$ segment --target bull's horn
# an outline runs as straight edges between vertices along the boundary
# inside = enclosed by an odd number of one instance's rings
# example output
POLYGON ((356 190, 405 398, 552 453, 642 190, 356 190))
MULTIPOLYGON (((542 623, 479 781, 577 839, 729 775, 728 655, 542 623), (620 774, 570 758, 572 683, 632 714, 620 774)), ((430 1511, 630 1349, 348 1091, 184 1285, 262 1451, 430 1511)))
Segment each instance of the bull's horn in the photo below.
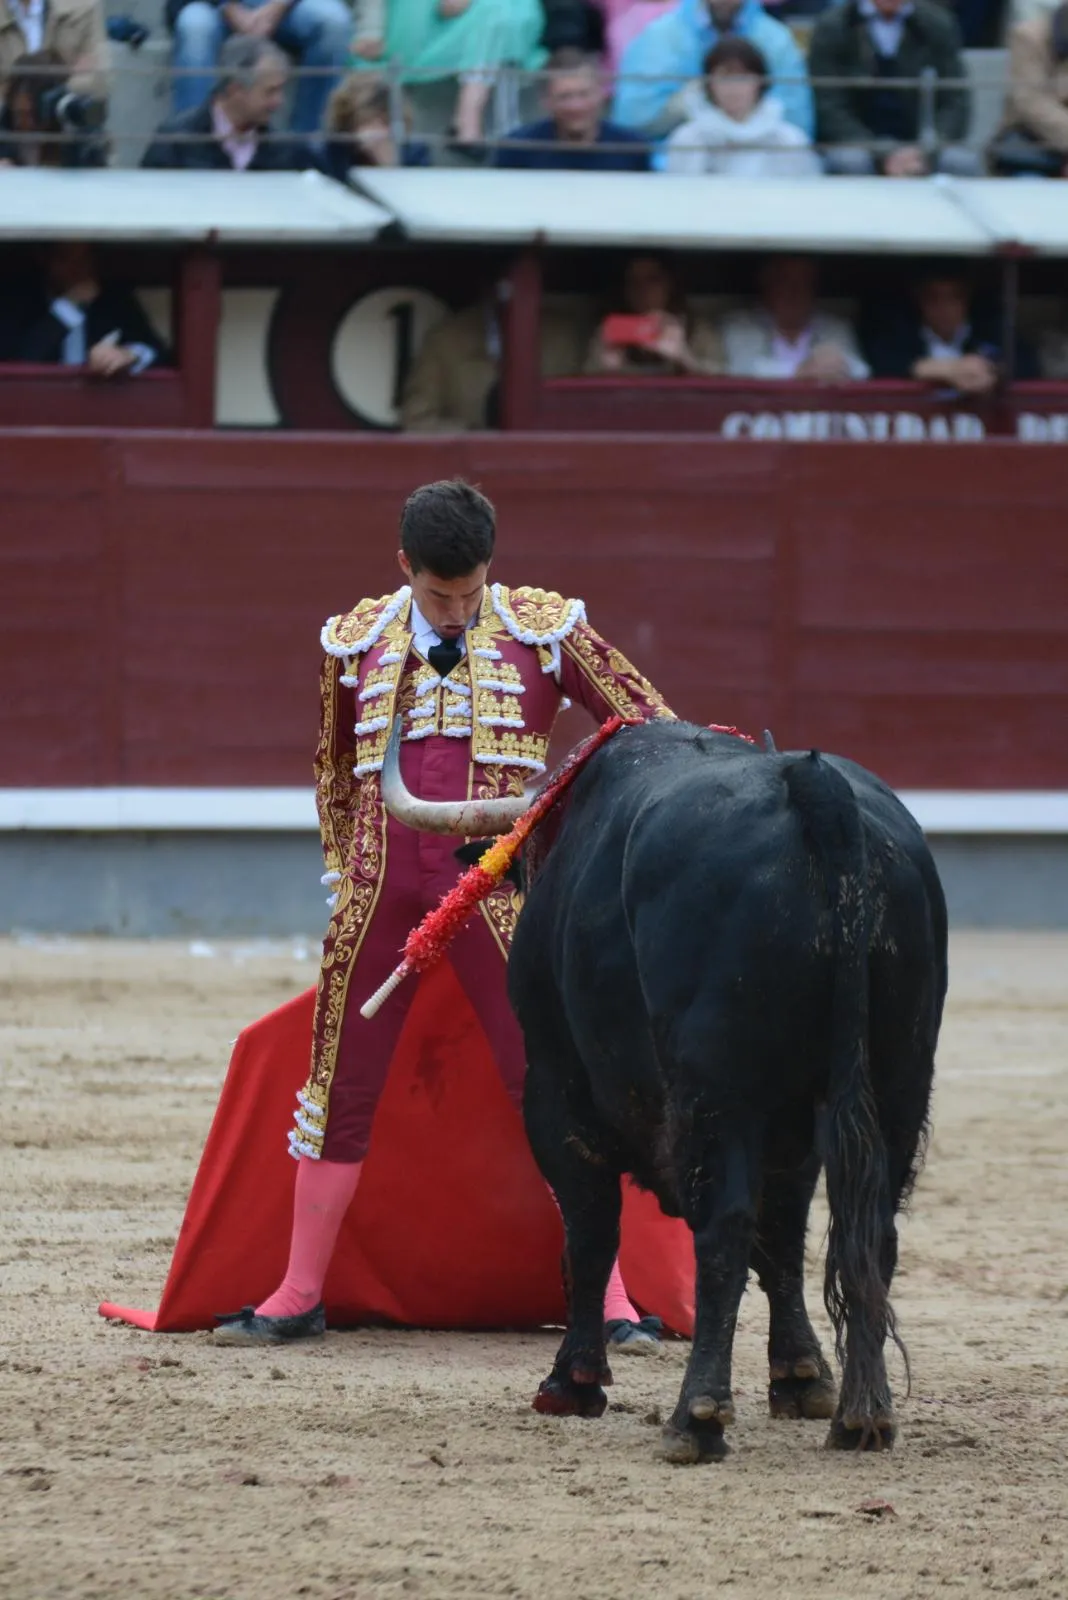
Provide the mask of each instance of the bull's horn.
POLYGON ((407 789, 400 772, 400 748, 403 725, 402 718, 398 716, 394 720, 384 760, 381 782, 383 801, 389 814, 405 825, 421 832, 479 837, 507 833, 529 805, 529 796, 501 799, 475 799, 453 802, 432 801, 416 798, 407 789))

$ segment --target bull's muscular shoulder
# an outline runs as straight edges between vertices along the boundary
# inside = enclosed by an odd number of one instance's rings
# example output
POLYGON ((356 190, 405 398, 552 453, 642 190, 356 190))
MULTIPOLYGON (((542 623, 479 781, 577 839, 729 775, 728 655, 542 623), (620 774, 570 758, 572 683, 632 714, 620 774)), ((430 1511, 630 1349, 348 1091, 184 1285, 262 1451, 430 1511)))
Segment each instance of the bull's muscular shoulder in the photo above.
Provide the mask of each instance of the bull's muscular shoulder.
POLYGON ((585 606, 581 600, 565 598, 556 592, 525 586, 508 589, 500 584, 493 584, 491 591, 493 609, 510 634, 524 644, 545 647, 563 640, 579 624, 586 620, 585 606))
POLYGON ((337 656, 350 656, 367 651, 376 643, 384 630, 402 611, 409 604, 411 593, 409 586, 404 586, 393 594, 362 600, 349 612, 329 618, 321 631, 321 641, 325 652, 337 656))

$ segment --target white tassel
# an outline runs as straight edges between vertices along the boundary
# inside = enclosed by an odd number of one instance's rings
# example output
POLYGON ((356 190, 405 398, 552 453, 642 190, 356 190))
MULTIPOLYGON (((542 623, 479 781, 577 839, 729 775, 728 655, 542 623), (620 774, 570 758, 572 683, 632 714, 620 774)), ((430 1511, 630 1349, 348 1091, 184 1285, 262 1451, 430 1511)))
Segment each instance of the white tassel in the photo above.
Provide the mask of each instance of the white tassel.
POLYGON ((391 694, 395 686, 392 681, 374 683, 361 691, 357 699, 362 703, 381 696, 391 694))
POLYGON ((520 767, 538 773, 542 773, 546 770, 544 762, 529 758, 502 755, 494 752, 483 752, 475 751, 473 759, 478 763, 491 765, 520 767))

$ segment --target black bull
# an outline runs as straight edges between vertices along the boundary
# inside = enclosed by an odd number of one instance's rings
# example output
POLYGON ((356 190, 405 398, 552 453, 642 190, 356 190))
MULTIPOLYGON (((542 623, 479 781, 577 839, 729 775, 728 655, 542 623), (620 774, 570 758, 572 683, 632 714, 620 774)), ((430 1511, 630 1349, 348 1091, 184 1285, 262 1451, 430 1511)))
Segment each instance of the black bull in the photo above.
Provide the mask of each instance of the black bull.
POLYGON ((686 1463, 725 1455, 724 1426, 733 1420, 731 1360, 738 1309, 751 1266, 769 1300, 770 1409, 774 1417, 831 1417, 829 1444, 878 1448, 893 1441, 894 1425, 883 1344, 896 1333, 888 1294, 897 1256, 896 1214, 909 1194, 921 1158, 947 974, 945 905, 936 869, 917 824, 884 784, 859 766, 836 757, 771 753, 688 724, 663 722, 624 729, 593 756, 568 795, 562 823, 531 881, 510 957, 508 986, 528 1048, 525 1120, 535 1159, 558 1200, 565 1224, 570 1323, 551 1372, 534 1403, 544 1413, 599 1416, 609 1381, 601 1306, 619 1240, 620 1178, 628 1173, 693 1230, 696 1259, 696 1327, 682 1391, 661 1443, 667 1459, 686 1463), (809 1207, 821 1165, 825 1166, 830 1214, 824 1294, 843 1371, 840 1398, 803 1304, 803 1252, 809 1207))

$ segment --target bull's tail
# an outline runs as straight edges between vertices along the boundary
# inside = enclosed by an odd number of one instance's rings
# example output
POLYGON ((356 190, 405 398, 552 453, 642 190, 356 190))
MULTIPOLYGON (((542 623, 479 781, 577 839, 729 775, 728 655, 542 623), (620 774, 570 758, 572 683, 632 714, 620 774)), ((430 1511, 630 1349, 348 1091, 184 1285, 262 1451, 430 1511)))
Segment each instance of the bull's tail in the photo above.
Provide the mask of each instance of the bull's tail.
POLYGON ((823 1299, 835 1330, 837 1356, 844 1369, 840 1411, 847 1426, 866 1429, 891 1407, 882 1352, 888 1334, 908 1359, 896 1330, 888 1289, 888 1239, 894 1223, 886 1151, 869 1070, 869 917, 866 846, 856 797, 844 776, 813 752, 783 768, 787 788, 822 874, 833 919, 834 967, 825 1160, 830 1219, 823 1299))

